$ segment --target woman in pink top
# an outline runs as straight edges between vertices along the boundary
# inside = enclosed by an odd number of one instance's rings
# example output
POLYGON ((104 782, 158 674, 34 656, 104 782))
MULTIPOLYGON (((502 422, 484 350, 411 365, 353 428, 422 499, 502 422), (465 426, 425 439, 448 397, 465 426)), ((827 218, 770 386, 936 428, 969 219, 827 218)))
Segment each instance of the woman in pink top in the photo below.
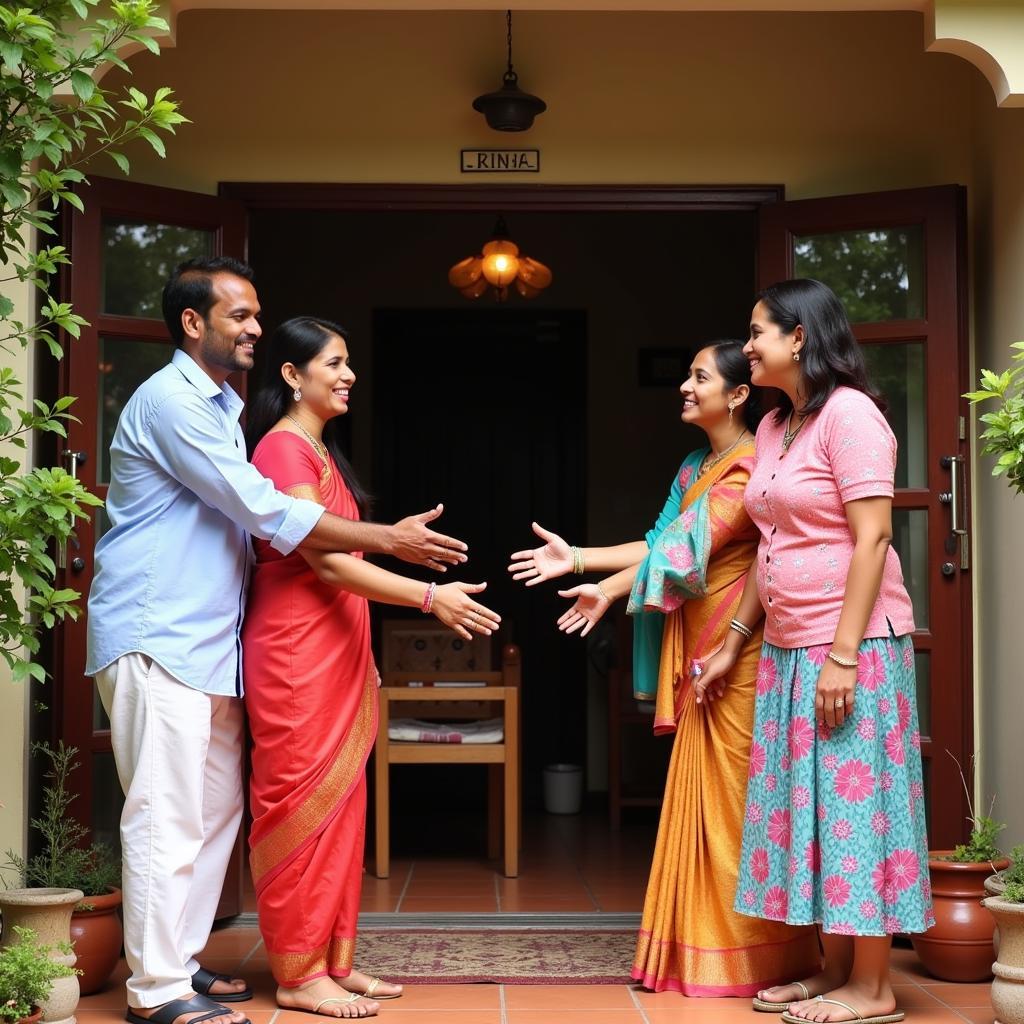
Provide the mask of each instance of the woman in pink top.
POLYGON ((927 850, 912 642, 913 618, 898 559, 890 544, 897 441, 882 414, 884 405, 867 380, 863 357, 840 301, 823 283, 794 279, 764 290, 753 311, 747 353, 755 385, 779 388, 779 406, 757 429, 755 466, 745 493, 746 506, 761 535, 756 561, 725 645, 695 681, 699 699, 716 697, 748 631, 765 615, 764 642, 759 668, 742 852, 735 908, 739 912, 794 924, 818 923, 825 954, 824 970, 816 975, 759 992, 753 1004, 761 1011, 781 1011, 786 1022, 898 1022, 889 975, 891 934, 923 931, 933 923, 927 871, 927 850))

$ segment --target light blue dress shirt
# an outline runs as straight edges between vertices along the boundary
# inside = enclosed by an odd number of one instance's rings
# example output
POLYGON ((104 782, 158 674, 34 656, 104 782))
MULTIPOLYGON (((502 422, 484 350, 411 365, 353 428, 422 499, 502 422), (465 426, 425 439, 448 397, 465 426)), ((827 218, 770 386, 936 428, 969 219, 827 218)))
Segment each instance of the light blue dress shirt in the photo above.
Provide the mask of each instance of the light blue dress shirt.
POLYGON ((184 351, 177 349, 170 364, 151 376, 133 395, 122 412, 111 446, 111 477, 106 507, 111 526, 96 546, 96 570, 88 601, 88 646, 86 674, 92 676, 124 654, 138 652, 150 657, 184 684, 211 694, 240 696, 243 692, 240 632, 252 557, 250 533, 268 541, 281 553, 290 553, 311 531, 324 511, 323 506, 283 495, 248 462, 239 418, 244 403, 230 386, 219 387, 184 351))

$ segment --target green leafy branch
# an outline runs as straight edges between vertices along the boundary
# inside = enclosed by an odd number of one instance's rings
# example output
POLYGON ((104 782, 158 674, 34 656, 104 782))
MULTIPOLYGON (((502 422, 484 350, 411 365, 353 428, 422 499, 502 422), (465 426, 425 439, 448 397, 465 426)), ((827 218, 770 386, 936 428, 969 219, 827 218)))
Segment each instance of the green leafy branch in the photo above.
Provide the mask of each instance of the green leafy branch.
POLYGON ((1016 351, 1012 358, 1014 365, 999 375, 985 368, 981 372, 980 389, 963 395, 974 405, 994 399, 999 400, 999 407, 994 411, 982 414, 978 419, 987 426, 980 436, 984 443, 982 453, 997 456, 992 476, 1005 475, 1010 486, 1019 493, 1024 492, 1024 342, 1015 342, 1010 347, 1016 351))

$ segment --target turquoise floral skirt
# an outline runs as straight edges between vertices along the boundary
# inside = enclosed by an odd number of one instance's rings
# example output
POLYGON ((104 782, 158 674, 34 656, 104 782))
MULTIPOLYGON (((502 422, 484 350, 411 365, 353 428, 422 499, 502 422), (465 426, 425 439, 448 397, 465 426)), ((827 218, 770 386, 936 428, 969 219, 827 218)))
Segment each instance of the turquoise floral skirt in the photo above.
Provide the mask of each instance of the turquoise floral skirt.
POLYGON ((738 913, 800 925, 818 922, 826 933, 871 936, 924 931, 934 923, 931 905, 913 650, 909 636, 865 640, 859 649, 855 711, 838 729, 815 725, 816 682, 829 646, 783 650, 765 642, 759 665, 740 871, 734 907, 738 913))

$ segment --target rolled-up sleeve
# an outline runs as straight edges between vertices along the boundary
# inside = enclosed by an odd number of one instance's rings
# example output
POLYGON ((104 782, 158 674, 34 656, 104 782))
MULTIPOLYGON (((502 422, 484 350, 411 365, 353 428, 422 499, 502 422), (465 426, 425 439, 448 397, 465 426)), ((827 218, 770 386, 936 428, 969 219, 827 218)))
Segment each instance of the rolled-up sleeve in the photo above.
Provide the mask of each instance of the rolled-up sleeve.
POLYGON ((224 429, 224 422, 210 400, 202 397, 176 395, 152 408, 146 422, 146 432, 151 454, 165 471, 194 493, 203 502, 242 526, 251 534, 269 542, 278 551, 286 555, 296 548, 313 529, 324 512, 324 508, 317 503, 284 495, 246 460, 244 451, 224 429))

